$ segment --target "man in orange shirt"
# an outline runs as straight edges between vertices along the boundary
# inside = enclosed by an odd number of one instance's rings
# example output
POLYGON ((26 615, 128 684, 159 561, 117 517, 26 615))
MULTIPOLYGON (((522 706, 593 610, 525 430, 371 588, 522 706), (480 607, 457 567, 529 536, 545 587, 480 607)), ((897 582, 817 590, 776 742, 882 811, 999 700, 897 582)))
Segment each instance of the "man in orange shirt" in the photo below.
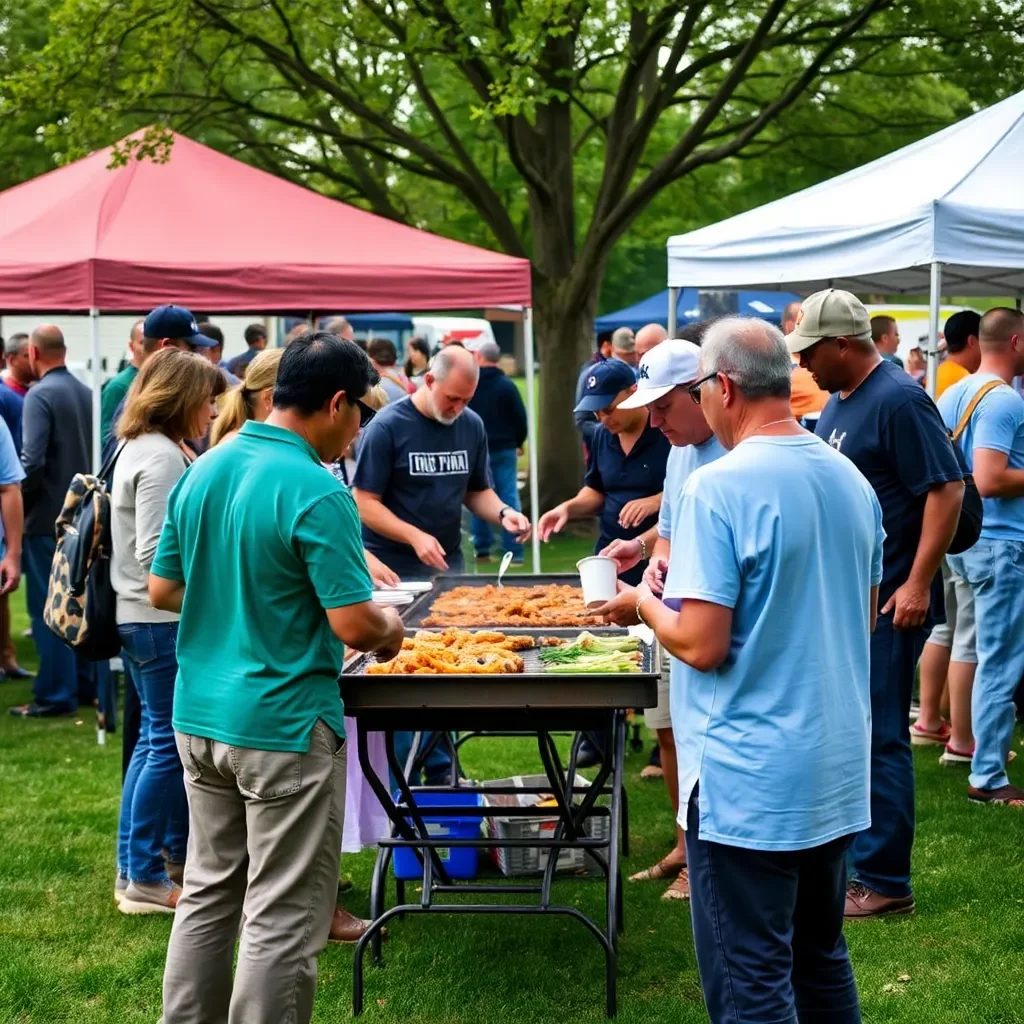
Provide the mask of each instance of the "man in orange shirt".
MULTIPOLYGON (((800 366, 798 357, 793 357, 794 368, 791 383, 791 408, 794 417, 810 429, 814 430, 814 424, 829 398, 829 393, 818 387, 809 370, 800 366)), ((785 307, 781 320, 781 328, 785 336, 792 333, 796 326, 798 316, 801 306, 801 302, 792 302, 785 307)))
POLYGON ((973 310, 961 310, 948 318, 944 328, 944 334, 947 350, 946 359, 938 366, 936 381, 936 400, 955 382, 964 377, 977 372, 981 361, 981 354, 978 337, 981 316, 973 310))

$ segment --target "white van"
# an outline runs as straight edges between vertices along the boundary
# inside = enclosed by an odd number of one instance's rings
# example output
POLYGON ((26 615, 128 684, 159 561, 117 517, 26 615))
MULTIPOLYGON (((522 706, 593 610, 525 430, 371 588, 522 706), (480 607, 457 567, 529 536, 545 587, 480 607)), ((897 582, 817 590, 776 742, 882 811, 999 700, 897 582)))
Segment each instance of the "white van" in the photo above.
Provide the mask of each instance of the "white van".
POLYGON ((424 338, 433 352, 445 342, 456 340, 464 342, 471 339, 495 341, 493 330, 490 321, 480 318, 437 316, 413 316, 414 332, 416 336, 424 338))

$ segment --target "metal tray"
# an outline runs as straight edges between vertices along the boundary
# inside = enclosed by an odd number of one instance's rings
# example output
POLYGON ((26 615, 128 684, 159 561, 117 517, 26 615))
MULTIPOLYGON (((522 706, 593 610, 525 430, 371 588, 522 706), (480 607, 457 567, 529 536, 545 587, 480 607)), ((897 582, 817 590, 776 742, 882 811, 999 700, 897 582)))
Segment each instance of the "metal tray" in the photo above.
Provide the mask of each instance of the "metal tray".
MULTIPOLYGON (((466 586, 482 588, 496 583, 497 575, 452 574, 434 577, 432 590, 420 595, 410 604, 400 610, 401 619, 409 626, 421 626, 424 619, 428 617, 434 601, 442 594, 457 588, 466 586)), ((527 587, 552 584, 577 586, 581 583, 577 573, 552 573, 548 574, 526 574, 506 575, 502 583, 508 586, 527 587)), ((545 627, 541 626, 511 627, 495 626, 481 616, 481 622, 456 628, 491 628, 503 631, 540 632, 546 635, 558 635, 558 630, 570 627, 545 627)), ((592 631, 609 630, 620 631, 618 627, 581 625, 576 632, 588 629, 592 631)), ((424 628, 436 629, 441 627, 432 626, 424 628)))
MULTIPOLYGON (((487 675, 364 674, 374 655, 362 655, 346 664, 340 683, 347 713, 392 709, 544 709, 653 707, 657 702, 657 683, 660 676, 660 652, 656 642, 652 645, 641 644, 642 660, 640 673, 568 674, 543 672, 538 648, 517 652, 525 661, 524 673, 487 675)), ((501 631, 512 635, 537 634, 575 638, 582 630, 568 628, 540 630, 510 629, 501 631)), ((407 636, 418 630, 409 627, 407 636)))

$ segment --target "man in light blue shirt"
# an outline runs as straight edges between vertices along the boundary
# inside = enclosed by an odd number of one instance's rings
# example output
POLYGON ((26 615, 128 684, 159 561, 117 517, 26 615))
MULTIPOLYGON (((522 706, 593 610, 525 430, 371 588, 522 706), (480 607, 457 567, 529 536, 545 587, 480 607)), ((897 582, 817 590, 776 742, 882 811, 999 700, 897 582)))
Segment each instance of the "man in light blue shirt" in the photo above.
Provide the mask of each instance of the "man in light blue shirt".
MULTIPOLYGON (((699 375, 700 348, 690 340, 664 340, 644 356, 639 366, 637 390, 621 404, 628 408, 648 407, 651 426, 662 431, 671 444, 658 522, 637 539, 614 541, 600 552, 617 560, 620 575, 650 556, 644 579, 655 594, 661 594, 670 555, 674 521, 678 520, 680 503, 687 478, 698 468, 726 454, 688 390, 699 375)), ((667 672, 664 666, 659 684, 657 706, 644 710, 645 723, 657 736, 662 772, 675 819, 679 817, 678 771, 669 692, 681 685, 682 663, 669 655, 667 672)), ((677 843, 674 849, 652 866, 630 877, 632 882, 673 879, 662 898, 689 899, 689 891, 684 830, 677 823, 677 843)), ((635 602, 625 601, 619 608, 627 623, 633 621, 635 602)))
POLYGON ((849 460, 797 425, 790 410, 791 361, 781 331, 763 321, 729 316, 712 324, 702 341, 701 376, 690 390, 728 454, 691 474, 673 524, 673 550, 662 602, 643 584, 633 592, 637 615, 687 668, 672 695, 680 781, 680 816, 685 824, 696 954, 707 1008, 714 1022, 827 1020, 832 1024, 860 1024, 858 998, 842 929, 846 890, 846 851, 853 834, 869 826, 870 718, 869 637, 875 615, 884 536, 881 508, 869 484, 849 460), (682 602, 678 611, 666 604, 672 597, 682 602))
POLYGON ((966 579, 975 596, 977 666, 972 697, 972 717, 975 745, 967 797, 972 801, 1024 807, 1024 791, 1010 784, 1006 769, 1015 720, 1014 693, 1024 673, 1024 399, 1010 386, 1014 376, 1024 372, 1024 315, 1013 309, 996 307, 982 316, 978 335, 982 355, 979 370, 948 388, 940 398, 939 409, 948 430, 955 431, 967 413, 972 412, 958 440, 983 500, 983 525, 979 541, 963 554, 946 556, 952 571, 966 579), (980 395, 973 412, 970 403, 980 395))

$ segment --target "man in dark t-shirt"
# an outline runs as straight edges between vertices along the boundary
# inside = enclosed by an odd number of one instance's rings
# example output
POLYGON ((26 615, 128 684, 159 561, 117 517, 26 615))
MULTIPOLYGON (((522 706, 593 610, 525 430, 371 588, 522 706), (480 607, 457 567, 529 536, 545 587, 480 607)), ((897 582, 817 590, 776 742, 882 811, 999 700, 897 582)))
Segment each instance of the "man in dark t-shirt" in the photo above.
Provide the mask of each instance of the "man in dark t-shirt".
POLYGON ((500 526, 524 542, 530 534, 530 522, 519 512, 502 502, 492 487, 488 469, 487 437, 482 419, 466 407, 476 389, 479 373, 472 353, 452 345, 438 352, 425 376, 423 385, 412 397, 387 405, 366 428, 361 438, 353 488, 363 526, 364 546, 404 579, 424 579, 461 568, 461 517, 463 505, 482 519, 500 526))
POLYGON ((795 327, 787 339, 790 350, 832 396, 819 417, 816 433, 853 461, 874 489, 882 509, 885 538, 877 624, 871 640, 871 828, 856 835, 850 847, 851 883, 847 892, 846 917, 859 918, 911 912, 915 906, 909 879, 914 830, 914 785, 909 728, 909 711, 915 671, 930 626, 932 585, 957 526, 964 489, 962 472, 935 404, 913 378, 878 354, 867 312, 855 295, 829 288, 806 299, 795 327))

